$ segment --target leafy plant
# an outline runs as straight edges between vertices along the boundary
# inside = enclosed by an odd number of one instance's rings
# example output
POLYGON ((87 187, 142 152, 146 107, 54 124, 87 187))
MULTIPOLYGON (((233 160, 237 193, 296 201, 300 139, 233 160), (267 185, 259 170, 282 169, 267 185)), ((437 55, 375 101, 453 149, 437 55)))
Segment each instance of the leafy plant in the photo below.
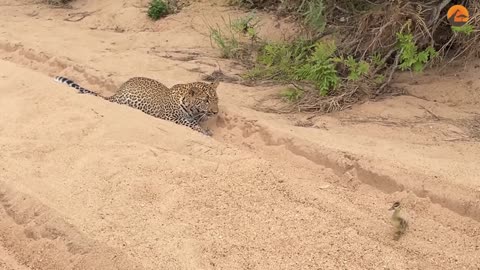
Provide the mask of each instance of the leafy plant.
POLYGON ((289 101, 296 101, 300 99, 303 94, 303 91, 297 88, 289 88, 287 89, 281 93, 282 96, 289 101))
POLYGON ((168 4, 162 0, 151 0, 148 11, 148 13, 147 13, 150 18, 154 20, 157 20, 167 15, 170 11, 168 4))
POLYGON ((240 33, 248 35, 251 40, 257 40, 258 38, 257 31, 256 27, 259 21, 258 21, 256 16, 254 12, 248 15, 248 16, 240 18, 236 20, 231 23, 231 27, 238 33, 240 33))
POLYGON ((438 54, 433 47, 429 47, 422 51, 418 52, 418 48, 413 40, 413 35, 409 33, 403 33, 399 32, 397 35, 398 48, 400 51, 400 64, 399 66, 401 70, 411 69, 416 72, 419 72, 423 70, 427 62, 433 58, 438 54))
POLYGON ((327 95, 330 89, 334 89, 341 82, 336 70, 336 64, 334 60, 334 54, 336 50, 336 45, 332 42, 321 42, 314 44, 308 41, 301 39, 289 44, 275 43, 267 43, 263 48, 257 60, 264 68, 257 67, 250 72, 247 77, 260 77, 281 80, 307 81, 315 85, 321 95, 327 95))
POLYGON ((474 31, 474 27, 472 25, 468 24, 464 24, 464 25, 459 27, 457 26, 452 26, 451 28, 453 32, 458 33, 464 34, 468 36, 469 35, 474 31))
POLYGON ((385 82, 385 76, 383 74, 379 74, 375 76, 374 80, 375 84, 379 85, 385 82))
POLYGON ((262 53, 259 58, 259 62, 268 66, 280 65, 281 66, 283 65, 291 67, 293 65, 297 65, 303 62, 307 59, 309 53, 308 52, 313 46, 300 40, 290 44, 274 43, 270 43, 266 44, 263 48, 262 53))
POLYGON ((314 0, 310 1, 307 1, 308 6, 307 6, 306 10, 303 14, 304 18, 304 23, 308 26, 313 30, 319 33, 323 32, 326 26, 326 21, 324 12, 325 8, 323 1, 324 0, 314 0))
POLYGON ((375 67, 380 68, 384 67, 385 63, 385 62, 381 54, 380 53, 376 53, 372 55, 371 60, 371 65, 372 63, 375 67))
POLYGON ((265 66, 262 73, 257 69, 256 75, 261 77, 264 76, 280 78, 288 80, 293 80, 295 76, 295 70, 299 68, 301 65, 305 64, 310 53, 313 47, 312 43, 302 40, 298 40, 290 44, 276 43, 268 43, 264 45, 257 60, 259 63, 265 66))
POLYGON ((315 84, 316 87, 319 91, 320 95, 324 96, 328 94, 329 90, 337 87, 340 81, 337 72, 333 56, 336 50, 336 47, 333 42, 317 43, 314 51, 311 56, 307 59, 307 63, 303 65, 295 71, 296 79, 301 80, 308 80, 315 84))
POLYGON ((346 60, 343 57, 335 58, 334 61, 337 62, 344 64, 348 69, 349 71, 348 79, 351 80, 357 80, 362 76, 367 74, 370 68, 370 64, 363 60, 362 60, 358 62, 352 57, 354 56, 349 55, 346 60))

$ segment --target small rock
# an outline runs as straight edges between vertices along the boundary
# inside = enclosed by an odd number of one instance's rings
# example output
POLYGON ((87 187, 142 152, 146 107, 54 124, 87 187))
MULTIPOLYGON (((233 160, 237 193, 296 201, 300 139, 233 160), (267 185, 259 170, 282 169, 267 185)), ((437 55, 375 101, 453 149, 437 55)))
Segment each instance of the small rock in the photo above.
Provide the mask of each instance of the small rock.
POLYGON ((330 184, 325 184, 318 187, 321 189, 326 189, 330 187, 330 184))

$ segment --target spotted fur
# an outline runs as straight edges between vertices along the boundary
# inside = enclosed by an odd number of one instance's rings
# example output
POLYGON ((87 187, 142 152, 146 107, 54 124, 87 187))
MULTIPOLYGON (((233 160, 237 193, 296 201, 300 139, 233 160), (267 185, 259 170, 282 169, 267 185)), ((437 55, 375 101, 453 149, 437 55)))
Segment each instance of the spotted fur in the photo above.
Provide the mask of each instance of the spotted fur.
POLYGON ((208 136, 212 135, 211 131, 200 126, 200 123, 208 118, 218 114, 218 97, 216 91, 219 84, 218 80, 211 83, 197 82, 175 85, 170 88, 155 80, 143 77, 133 77, 122 84, 114 95, 109 97, 104 97, 90 90, 84 88, 67 78, 58 76, 54 79, 60 83, 64 83, 75 89, 82 94, 89 94, 101 97, 109 101, 129 106, 136 109, 140 110, 149 115, 189 127, 208 136))

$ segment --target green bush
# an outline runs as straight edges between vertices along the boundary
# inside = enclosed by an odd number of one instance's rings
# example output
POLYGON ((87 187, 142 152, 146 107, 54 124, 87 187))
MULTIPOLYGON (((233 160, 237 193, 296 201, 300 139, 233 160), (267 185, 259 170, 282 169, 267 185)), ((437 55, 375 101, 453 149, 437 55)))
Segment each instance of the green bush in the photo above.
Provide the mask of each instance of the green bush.
POLYGON ((168 5, 165 1, 161 0, 151 0, 150 5, 148 11, 148 15, 151 19, 156 20, 157 20, 165 16, 169 13, 169 9, 168 5))
POLYGON ((281 97, 282 96, 289 101, 293 101, 292 102, 299 100, 302 97, 303 93, 303 91, 299 89, 295 88, 289 88, 281 92, 281 97))
POLYGON ((416 72, 422 71, 428 61, 437 56, 437 53, 433 47, 427 47, 425 50, 418 52, 418 49, 413 39, 413 35, 411 33, 407 33, 399 32, 397 35, 398 49, 400 53, 400 63, 399 68, 402 70, 408 70, 410 69, 416 72))
POLYGON ((323 0, 313 0, 307 2, 307 6, 305 11, 302 14, 304 20, 304 24, 308 26, 309 28, 315 32, 322 33, 324 30, 326 26, 326 21, 324 12, 325 10, 325 6, 323 2, 323 0))
MULTIPOLYGON (((258 58, 258 62, 263 66, 257 66, 254 70, 250 72, 248 77, 270 78, 279 80, 304 81, 314 84, 320 95, 327 95, 330 90, 338 86, 340 79, 338 75, 334 56, 336 48, 333 42, 319 42, 315 44, 305 40, 298 40, 290 44, 281 44, 269 43, 264 46, 258 58)), ((287 96, 292 96, 298 99, 299 91, 287 91, 287 96)))
POLYGON ((465 25, 459 27, 457 26, 452 26, 451 28, 453 32, 458 33, 464 34, 468 36, 472 34, 474 30, 474 28, 473 26, 469 24, 465 24, 465 25))
POLYGON ((305 64, 308 57, 313 50, 314 46, 311 41, 300 39, 289 44, 283 43, 266 43, 261 49, 257 61, 260 64, 250 73, 248 77, 270 77, 273 79, 278 79, 283 78, 287 80, 294 80, 295 74, 295 70, 299 68, 301 65, 305 64))
MULTIPOLYGON (((357 62, 353 57, 354 56, 349 55, 345 60, 342 55, 341 57, 335 59, 335 62, 340 63, 341 63, 347 67, 349 71, 349 75, 348 75, 347 79, 350 80, 354 81, 359 79, 364 75, 365 75, 369 72, 370 68, 370 64, 367 62, 363 60, 357 62)), ((380 59, 379 61, 377 56, 372 59, 373 64, 380 62, 380 59)))
POLYGON ((233 30, 237 33, 241 33, 247 35, 250 39, 254 41, 258 39, 256 25, 257 27, 258 21, 258 20, 254 12, 253 12, 248 15, 244 17, 239 18, 230 23, 230 28, 233 30))
POLYGON ((299 67, 295 72, 295 79, 300 80, 307 80, 314 84, 319 91, 319 94, 323 96, 327 95, 330 90, 334 89, 338 86, 340 79, 337 73, 336 66, 334 59, 334 54, 336 50, 336 47, 333 42, 317 43, 314 51, 307 59, 306 63, 299 67))

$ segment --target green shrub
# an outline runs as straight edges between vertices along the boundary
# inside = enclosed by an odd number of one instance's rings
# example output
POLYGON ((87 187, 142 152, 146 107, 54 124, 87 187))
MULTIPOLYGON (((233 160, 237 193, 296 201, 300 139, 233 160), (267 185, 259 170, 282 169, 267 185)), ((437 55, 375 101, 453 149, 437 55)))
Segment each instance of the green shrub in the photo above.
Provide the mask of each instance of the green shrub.
POLYGON ((459 27, 457 26, 452 26, 451 28, 453 32, 458 33, 464 34, 468 36, 472 34, 474 30, 474 28, 473 26, 469 24, 465 24, 465 25, 459 27))
POLYGON ((303 95, 303 91, 297 88, 289 88, 280 93, 282 96, 289 101, 295 101, 299 100, 302 96, 303 95))
POLYGON ((148 11, 148 15, 151 19, 156 20, 157 20, 165 16, 169 13, 170 10, 168 4, 163 0, 151 0, 150 5, 148 11))
MULTIPOLYGON (((315 85, 320 95, 327 95, 330 90, 338 86, 340 79, 337 73, 334 58, 336 47, 333 42, 319 42, 315 44, 305 40, 298 40, 290 44, 283 44, 269 43, 264 46, 258 58, 258 62, 264 67, 257 67, 250 73, 248 77, 266 77, 279 80, 306 81, 315 85)), ((296 97, 298 97, 297 92, 286 91, 296 97)))
POLYGON ((324 12, 325 11, 325 7, 323 1, 324 0, 311 0, 313 1, 308 1, 307 4, 306 11, 303 12, 304 24, 306 25, 312 30, 316 32, 321 33, 323 32, 326 26, 326 20, 324 12))
POLYGON ((403 33, 401 32, 397 34, 398 49, 400 54, 400 63, 399 68, 402 70, 406 70, 410 69, 416 72, 422 71, 428 61, 437 56, 437 53, 433 47, 431 46, 420 52, 418 52, 418 48, 413 40, 413 35, 409 33, 403 33))
POLYGON ((258 39, 256 26, 257 26, 258 22, 257 18, 254 12, 253 12, 247 16, 239 18, 235 20, 230 24, 230 28, 236 32, 237 33, 245 34, 246 35, 252 40, 256 40, 258 39))
POLYGON ((336 47, 333 42, 326 42, 324 43, 317 43, 314 51, 311 56, 309 56, 306 63, 298 68, 295 72, 296 78, 298 80, 306 80, 312 82, 318 90, 320 95, 324 96, 328 94, 329 90, 336 88, 340 81, 340 79, 337 73, 336 66, 334 59, 334 54, 336 50, 336 47))
POLYGON ((255 76, 248 76, 251 77, 271 77, 274 79, 278 79, 283 78, 287 80, 295 80, 295 71, 301 66, 306 63, 309 56, 313 50, 314 46, 311 41, 300 39, 289 44, 279 43, 268 43, 263 46, 257 59, 257 61, 261 66, 265 66, 265 68, 258 66, 254 69, 255 76))
MULTIPOLYGON (((335 62, 344 64, 348 69, 349 70, 349 74, 347 78, 348 79, 354 81, 359 79, 364 75, 368 73, 370 68, 370 64, 367 62, 363 60, 357 62, 350 54, 345 60, 342 55, 341 57, 335 59, 335 62)), ((379 60, 375 58, 371 60, 374 64, 379 62, 379 60)))

